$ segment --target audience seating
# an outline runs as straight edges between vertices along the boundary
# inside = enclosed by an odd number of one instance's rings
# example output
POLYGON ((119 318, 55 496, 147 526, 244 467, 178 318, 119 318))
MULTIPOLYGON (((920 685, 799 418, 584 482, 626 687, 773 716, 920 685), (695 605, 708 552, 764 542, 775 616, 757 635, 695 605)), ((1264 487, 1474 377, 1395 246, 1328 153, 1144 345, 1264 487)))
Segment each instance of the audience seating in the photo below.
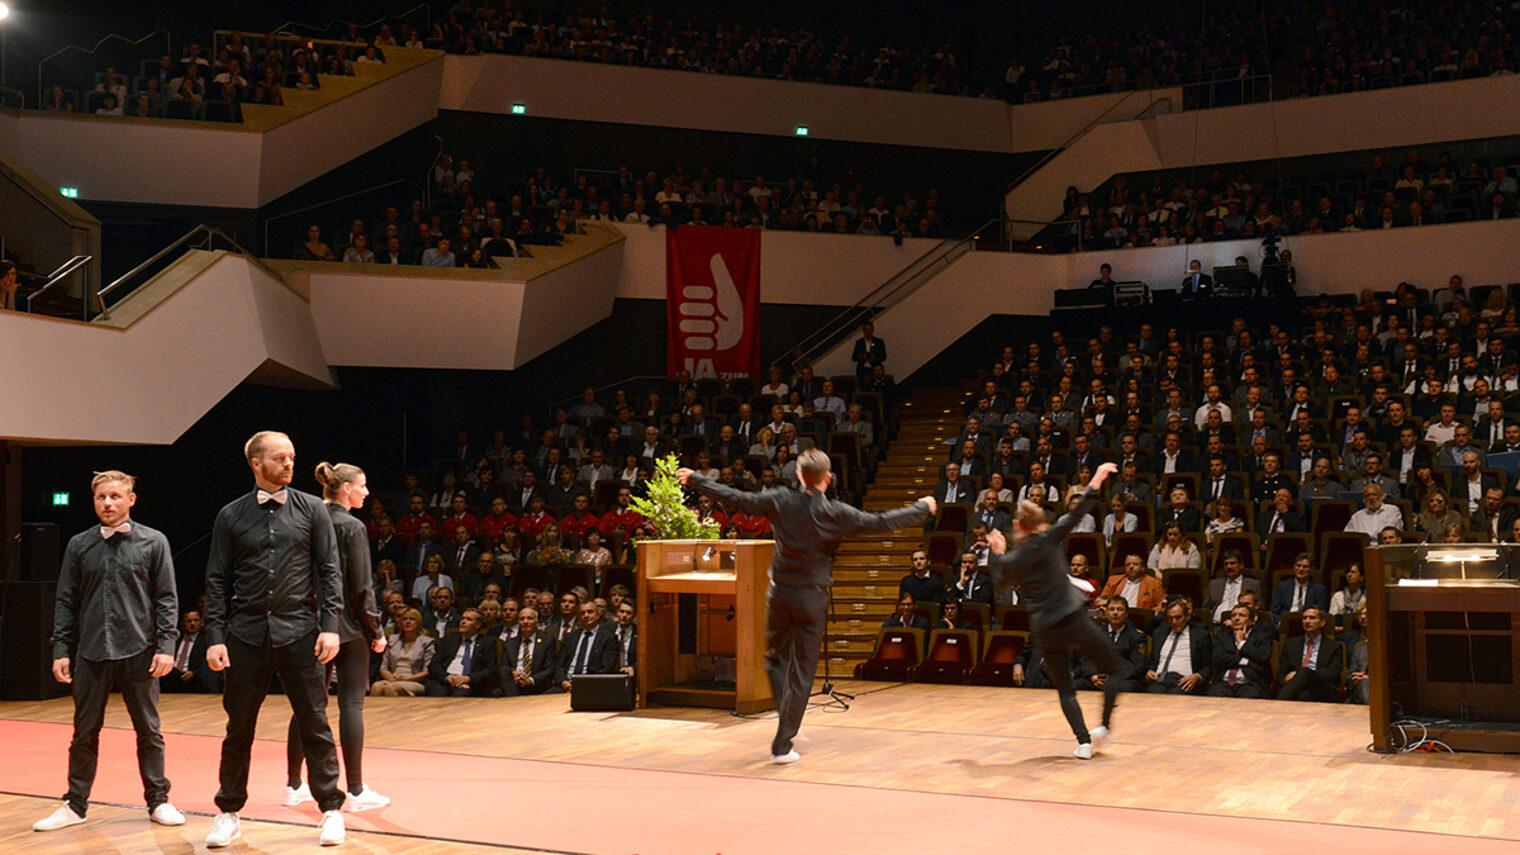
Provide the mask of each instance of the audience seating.
POLYGON ((855 675, 862 679, 906 682, 910 680, 914 669, 921 660, 921 652, 924 648, 925 636, 923 630, 908 628, 883 628, 879 633, 876 648, 871 658, 856 666, 855 675))
POLYGON ((936 629, 930 633, 928 653, 924 661, 914 669, 914 681, 932 683, 963 684, 976 666, 979 652, 977 645, 978 633, 971 631, 936 629))

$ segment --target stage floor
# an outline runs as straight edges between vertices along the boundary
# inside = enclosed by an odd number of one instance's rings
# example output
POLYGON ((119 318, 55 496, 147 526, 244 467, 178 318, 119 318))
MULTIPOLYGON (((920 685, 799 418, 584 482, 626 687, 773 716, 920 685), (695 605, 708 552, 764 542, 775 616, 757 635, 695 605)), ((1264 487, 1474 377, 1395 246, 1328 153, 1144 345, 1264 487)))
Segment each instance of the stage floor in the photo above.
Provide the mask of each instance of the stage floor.
MULTIPOLYGON (((1122 696, 1113 742, 1091 762, 1070 758, 1073 742, 1050 691, 845 682, 841 690, 860 693, 848 711, 810 710, 800 763, 780 768, 766 763, 773 718, 746 719, 711 710, 661 708, 622 714, 570 713, 565 696, 515 699, 370 699, 367 705, 366 778, 396 801, 390 808, 350 816, 349 848, 386 853, 478 852, 652 853, 872 853, 900 849, 939 852, 990 845, 1027 851, 1103 852, 1224 846, 1238 852, 1282 852, 1293 846, 1384 852, 1520 852, 1520 756, 1427 754, 1384 756, 1370 754, 1366 710, 1361 707, 1158 696, 1122 696)), ((0 703, 5 774, 0 783, 0 851, 145 853, 202 851, 215 784, 215 759, 224 717, 216 696, 165 696, 161 705, 175 803, 192 816, 180 830, 150 827, 139 806, 141 797, 125 708, 112 701, 103 742, 102 771, 89 824, 45 835, 30 832, 29 823, 47 813, 64 787, 70 701, 0 703)), ((308 849, 314 843, 315 808, 280 808, 287 715, 282 698, 271 698, 261 722, 243 841, 234 848, 273 853, 308 849)), ((1094 721, 1098 696, 1084 692, 1084 705, 1094 721)))

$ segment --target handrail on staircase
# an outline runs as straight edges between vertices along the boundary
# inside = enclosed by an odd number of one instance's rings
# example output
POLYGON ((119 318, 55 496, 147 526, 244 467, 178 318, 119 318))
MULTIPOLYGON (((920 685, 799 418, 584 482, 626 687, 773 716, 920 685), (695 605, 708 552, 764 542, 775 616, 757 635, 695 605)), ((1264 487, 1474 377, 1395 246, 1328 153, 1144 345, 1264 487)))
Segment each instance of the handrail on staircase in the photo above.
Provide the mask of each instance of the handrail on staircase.
POLYGON ((97 292, 102 319, 109 320, 109 310, 104 301, 105 296, 163 259, 176 250, 196 242, 193 248, 211 251, 217 239, 224 241, 235 253, 246 258, 275 278, 283 282, 284 276, 236 242, 233 238, 217 227, 201 224, 154 254, 138 265, 97 292))
POLYGON ((771 367, 784 367, 788 361, 794 365, 810 362, 838 342, 842 336, 859 324, 869 320, 899 302, 963 254, 974 249, 982 231, 1001 222, 995 218, 961 239, 947 239, 919 256, 879 286, 802 339, 771 363, 771 367))
MULTIPOLYGON (((46 277, 45 284, 39 289, 28 296, 28 313, 32 313, 37 298, 76 271, 83 268, 93 261, 93 256, 87 255, 76 255, 62 264, 46 277)), ((87 284, 82 290, 85 295, 82 311, 83 315, 87 320, 89 303, 88 298, 89 290, 87 284)))

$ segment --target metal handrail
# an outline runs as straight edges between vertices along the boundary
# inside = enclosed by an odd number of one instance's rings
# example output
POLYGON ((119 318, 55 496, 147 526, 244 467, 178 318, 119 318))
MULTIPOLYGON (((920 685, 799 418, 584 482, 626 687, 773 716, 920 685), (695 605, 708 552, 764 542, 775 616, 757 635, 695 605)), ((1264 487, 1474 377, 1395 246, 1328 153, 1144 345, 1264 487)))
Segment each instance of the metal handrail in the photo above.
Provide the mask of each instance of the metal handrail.
MULTIPOLYGON (((384 15, 366 24, 358 24, 361 30, 370 28, 390 20, 400 20, 419 10, 423 10, 427 28, 431 27, 431 9, 429 4, 424 2, 416 5, 402 12, 384 15)), ((320 33, 330 32, 334 24, 341 23, 345 24, 356 23, 345 19, 334 17, 324 26, 320 27, 295 20, 288 20, 267 32, 274 33, 280 33, 291 27, 298 27, 320 33)))
POLYGON ((422 189, 415 181, 404 179, 397 179, 340 196, 271 217, 265 221, 264 250, 265 258, 270 257, 270 225, 278 221, 359 196, 400 184, 404 184, 422 189))
POLYGON ((198 237, 204 237, 202 244, 194 248, 210 250, 214 244, 215 239, 220 238, 232 247, 233 251, 249 260, 275 278, 284 281, 284 276, 236 242, 233 238, 217 227, 201 224, 180 238, 165 247, 120 277, 97 292, 102 319, 109 320, 109 311, 104 301, 104 297, 129 280, 135 277, 151 266, 162 260, 172 252, 190 243, 198 237))
POLYGON ((136 46, 162 34, 165 38, 169 54, 173 54, 172 43, 173 34, 161 26, 146 35, 135 40, 113 33, 107 35, 98 40, 92 48, 87 49, 77 45, 66 45, 38 62, 38 104, 43 105, 47 103, 44 93, 43 71, 46 63, 71 50, 93 55, 108 41, 117 40, 124 42, 130 46, 136 46))
POLYGON ((1050 98, 1047 91, 1040 93, 1043 97, 1033 101, 1026 100, 1019 103, 1042 103, 1053 100, 1057 101, 1103 94, 1117 94, 1127 92, 1149 92, 1163 89, 1192 87, 1250 81, 1271 80, 1271 73, 1257 73, 1240 76, 1236 73, 1215 71, 1196 72, 1183 77, 1166 80, 1153 79, 1143 87, 1140 81, 1129 81, 1124 84, 1091 83, 1059 90, 1059 97, 1050 98))
MULTIPOLYGON (((594 391, 598 394, 633 382, 651 380, 666 381, 670 378, 663 375, 633 375, 611 383, 606 384, 600 387, 594 387, 594 391)), ((572 395, 554 402, 550 405, 552 410, 565 404, 580 400, 585 390, 583 390, 572 395)))
MULTIPOLYGON (((46 277, 46 282, 42 287, 28 296, 28 313, 33 312, 33 306, 37 298, 74 272, 88 264, 93 260, 93 256, 85 255, 76 255, 61 265, 46 277)), ((83 289, 85 295, 83 312, 87 317, 88 311, 88 286, 83 289)))
MULTIPOLYGON (((23 90, 0 86, 0 96, 10 95, 14 95, 17 103, 14 109, 25 110, 25 96, 23 90)), ((0 97, 0 101, 3 101, 3 97, 0 97)))
POLYGON ((940 272, 957 258, 974 248, 983 230, 998 223, 994 218, 962 238, 945 240, 907 265, 871 292, 808 335, 771 363, 771 367, 783 366, 786 361, 811 360, 815 355, 833 344, 836 337, 852 326, 870 319, 903 299, 925 281, 940 272))

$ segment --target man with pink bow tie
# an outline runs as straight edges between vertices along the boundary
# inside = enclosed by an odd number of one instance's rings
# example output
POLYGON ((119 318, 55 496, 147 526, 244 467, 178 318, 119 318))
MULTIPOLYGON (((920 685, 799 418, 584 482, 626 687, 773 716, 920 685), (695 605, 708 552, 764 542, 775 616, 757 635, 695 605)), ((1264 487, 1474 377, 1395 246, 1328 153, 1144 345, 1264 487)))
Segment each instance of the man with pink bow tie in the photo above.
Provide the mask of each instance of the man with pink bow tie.
POLYGON ((158 715, 158 679, 172 668, 177 629, 177 594, 170 545, 162 533, 129 519, 136 498, 134 477, 120 471, 98 472, 92 480, 93 503, 100 522, 70 539, 59 575, 54 623, 52 672, 56 680, 71 686, 75 709, 74 732, 69 751, 69 789, 63 806, 33 826, 35 831, 51 831, 83 823, 97 767, 99 734, 113 682, 118 685, 136 731, 139 769, 152 822, 180 826, 186 819, 168 801, 169 783, 164 774, 165 756, 158 715))

